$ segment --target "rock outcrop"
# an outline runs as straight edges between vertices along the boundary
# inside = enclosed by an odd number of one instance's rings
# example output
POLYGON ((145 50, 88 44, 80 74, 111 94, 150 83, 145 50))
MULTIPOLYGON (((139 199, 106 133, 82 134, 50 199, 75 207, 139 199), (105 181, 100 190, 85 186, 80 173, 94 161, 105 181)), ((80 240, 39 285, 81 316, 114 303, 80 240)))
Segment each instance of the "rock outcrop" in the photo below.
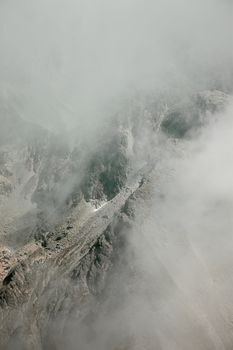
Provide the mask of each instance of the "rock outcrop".
MULTIPOLYGON (((98 315, 106 313, 115 305, 108 305, 108 293, 114 295, 122 270, 130 280, 137 273, 126 257, 131 254, 127 239, 132 232, 135 217, 143 216, 141 208, 149 210, 152 191, 150 177, 156 173, 158 160, 161 153, 160 144, 164 147, 175 147, 179 139, 189 137, 195 129, 208 122, 208 118, 213 113, 222 109, 227 102, 227 96, 219 91, 200 93, 178 105, 163 104, 156 107, 152 104, 136 107, 127 117, 116 120, 116 132, 109 137, 105 137, 103 145, 82 155, 83 145, 80 150, 76 144, 72 149, 65 140, 61 142, 57 136, 31 125, 26 127, 21 119, 16 116, 10 120, 6 134, 12 135, 1 139, 0 150, 0 191, 2 214, 0 232, 4 246, 0 246, 0 349, 7 350, 17 349, 22 350, 63 350, 69 342, 69 349, 82 348, 82 341, 87 342, 87 349, 95 349, 98 315), (22 130, 21 136, 13 130, 15 125, 22 130)), ((108 350, 127 349, 135 349, 134 344, 135 335, 125 335, 108 350)), ((119 296, 113 300, 119 304, 119 296)), ((124 290, 121 295, 124 300, 124 290)))

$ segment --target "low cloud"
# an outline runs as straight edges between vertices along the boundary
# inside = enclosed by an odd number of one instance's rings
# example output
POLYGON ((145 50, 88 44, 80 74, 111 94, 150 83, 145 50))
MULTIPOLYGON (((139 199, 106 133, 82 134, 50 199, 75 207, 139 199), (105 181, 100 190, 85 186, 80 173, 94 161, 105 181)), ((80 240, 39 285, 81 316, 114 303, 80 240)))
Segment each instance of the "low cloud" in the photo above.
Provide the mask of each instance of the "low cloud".
POLYGON ((105 0, 95 1, 91 4, 80 0, 57 1, 49 0, 36 1, 22 0, 16 3, 10 0, 0 3, 0 43, 1 49, 0 82, 0 96, 4 102, 16 108, 23 117, 59 130, 64 130, 64 126, 70 126, 75 124, 98 125, 103 119, 107 103, 117 96, 125 96, 135 90, 178 89, 191 90, 195 88, 199 89, 215 85, 229 87, 231 78, 232 66, 231 23, 231 3, 226 0, 185 1, 181 0, 170 1, 132 0, 114 2, 105 0))

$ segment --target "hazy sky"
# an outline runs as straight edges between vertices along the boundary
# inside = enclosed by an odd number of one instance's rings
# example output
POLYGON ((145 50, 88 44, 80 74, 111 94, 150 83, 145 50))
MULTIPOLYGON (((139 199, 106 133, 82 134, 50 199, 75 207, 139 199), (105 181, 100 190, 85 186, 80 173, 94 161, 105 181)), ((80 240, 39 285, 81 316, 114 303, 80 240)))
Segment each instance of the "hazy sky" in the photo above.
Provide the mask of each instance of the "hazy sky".
POLYGON ((91 1, 77 0, 20 0, 16 2, 12 0, 0 1, 0 97, 19 108, 21 113, 28 118, 45 123, 49 121, 58 126, 61 119, 69 124, 75 121, 99 120, 97 116, 102 107, 110 98, 128 93, 135 89, 143 89, 176 85, 202 84, 210 76, 214 80, 216 75, 229 75, 229 68, 232 57, 232 22, 231 1, 223 0, 98 0, 91 1))

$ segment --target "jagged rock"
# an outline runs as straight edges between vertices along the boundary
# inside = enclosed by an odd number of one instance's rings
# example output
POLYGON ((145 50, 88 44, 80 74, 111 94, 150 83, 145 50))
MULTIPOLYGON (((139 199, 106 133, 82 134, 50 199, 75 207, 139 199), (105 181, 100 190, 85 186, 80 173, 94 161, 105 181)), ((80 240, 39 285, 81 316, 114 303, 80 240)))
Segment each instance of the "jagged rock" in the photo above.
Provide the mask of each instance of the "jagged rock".
POLYGON ((0 285, 5 285, 7 282, 7 277, 10 273, 11 270, 12 272, 16 263, 16 258, 15 258, 13 253, 9 248, 2 246, 0 246, 0 285))
MULTIPOLYGON (((202 121, 203 113, 219 111, 225 104, 225 95, 218 92, 205 92, 197 95, 195 99, 175 107, 169 106, 165 109, 159 105, 157 112, 145 110, 145 105, 134 109, 131 115, 125 120, 116 121, 116 132, 105 139, 103 147, 90 151, 88 159, 84 159, 77 145, 71 150, 65 142, 59 142, 56 136, 42 130, 36 132, 34 126, 28 127, 31 134, 29 140, 24 136, 14 144, 15 130, 9 138, 3 139, 0 148, 5 155, 0 162, 1 176, 9 181, 12 187, 8 199, 23 199, 30 204, 26 211, 15 216, 24 217, 20 233, 24 233, 25 226, 30 234, 20 247, 15 244, 14 251, 4 247, 0 248, 0 322, 0 349, 13 350, 16 344, 19 350, 32 349, 39 350, 64 349, 70 336, 76 347, 83 336, 92 346, 95 341, 95 328, 99 315, 118 307, 132 286, 125 286, 120 278, 134 279, 135 269, 128 255, 132 254, 128 246, 129 238, 133 233, 135 216, 142 222, 147 214, 140 208, 150 207, 151 189, 150 177, 155 163, 151 162, 158 143, 156 138, 161 126, 164 131, 175 137, 185 137, 192 128, 197 128, 202 121), (108 305, 108 294, 115 295, 117 290, 118 296, 112 305, 108 305), (180 128, 181 119, 189 112, 188 122, 180 128), (88 334, 83 334, 83 326, 88 323, 88 334), (75 332, 69 331, 72 323, 76 325, 75 332), (146 116, 142 123, 139 116, 141 112, 146 116), (150 145, 149 152, 144 146, 144 142, 150 145), (13 146, 9 148, 5 145, 13 142, 13 146), (116 288, 120 280, 121 291, 116 288), (79 172, 80 166, 84 171, 79 172)), ((134 341, 135 335, 126 334, 116 345, 116 349, 135 349, 139 342, 134 341)), ((10 128, 16 124, 20 130, 22 121, 14 117, 10 122, 10 128)), ((12 222, 7 231, 15 235, 12 222)), ((4 204, 8 203, 7 195, 4 204)))
POLYGON ((12 191, 12 186, 9 180, 4 176, 0 175, 0 195, 6 195, 6 196, 10 194, 12 191))
POLYGON ((162 123, 162 130, 166 133, 176 138, 181 138, 187 136, 192 132, 196 130, 205 124, 207 120, 208 114, 222 111, 227 104, 229 100, 229 96, 224 93, 220 91, 214 90, 216 91, 206 91, 195 94, 197 95, 192 96, 182 103, 178 103, 167 111, 164 119, 162 123))

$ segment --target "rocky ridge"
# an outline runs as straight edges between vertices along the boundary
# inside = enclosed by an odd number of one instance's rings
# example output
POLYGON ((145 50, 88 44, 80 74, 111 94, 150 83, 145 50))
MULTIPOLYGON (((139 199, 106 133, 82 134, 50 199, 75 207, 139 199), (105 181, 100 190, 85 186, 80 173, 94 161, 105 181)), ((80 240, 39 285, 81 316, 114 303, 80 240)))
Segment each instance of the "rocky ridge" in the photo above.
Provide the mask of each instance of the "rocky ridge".
MULTIPOLYGON (((64 349, 67 335, 66 326, 71 319, 79 325, 96 316, 106 289, 110 288, 112 276, 118 264, 124 264, 124 250, 127 250, 127 238, 138 208, 151 198, 150 177, 156 170, 156 157, 145 154, 142 160, 140 156, 141 149, 145 150, 144 141, 139 134, 146 134, 149 138, 149 146, 158 147, 158 137, 162 140, 164 147, 164 134, 170 147, 176 147, 176 140, 187 137, 207 121, 208 116, 222 108, 228 98, 224 93, 214 91, 198 94, 195 98, 169 108, 164 107, 155 113, 150 106, 142 112, 148 117, 146 123, 132 126, 132 120, 128 120, 119 127, 117 133, 110 142, 110 152, 104 149, 98 154, 93 153, 84 168, 87 173, 83 181, 77 174, 77 153, 77 149, 70 151, 66 145, 56 149, 56 138, 43 131, 43 147, 33 145, 22 147, 17 155, 21 155, 19 166, 14 153, 19 145, 12 145, 8 141, 1 146, 2 158, 1 172, 9 185, 9 190, 2 191, 2 205, 5 210, 12 200, 17 201, 17 196, 23 197, 29 203, 28 212, 22 214, 34 219, 27 229, 29 233, 20 245, 14 250, 1 246, 0 294, 1 312, 0 349, 15 349, 16 343, 20 350, 32 349, 39 350, 64 349), (48 222, 45 207, 54 208, 54 222, 48 222), (57 189, 71 183, 73 185, 65 190, 64 196, 58 195, 57 189), (189 122, 183 131, 183 119, 187 110, 190 114, 189 122), (64 213, 60 221, 56 220, 57 214, 64 213), (16 180, 15 173, 22 175, 16 180), (131 169, 133 162, 137 167, 131 169), (32 208, 32 201, 36 207, 32 208), (161 129, 163 134, 157 132, 161 129), (19 171, 21 164, 23 169, 19 171)), ((130 339, 121 349, 134 348, 130 339)), ((7 236, 12 229, 11 224, 6 232, 7 236)), ((130 273, 135 273, 130 267, 130 273)))

